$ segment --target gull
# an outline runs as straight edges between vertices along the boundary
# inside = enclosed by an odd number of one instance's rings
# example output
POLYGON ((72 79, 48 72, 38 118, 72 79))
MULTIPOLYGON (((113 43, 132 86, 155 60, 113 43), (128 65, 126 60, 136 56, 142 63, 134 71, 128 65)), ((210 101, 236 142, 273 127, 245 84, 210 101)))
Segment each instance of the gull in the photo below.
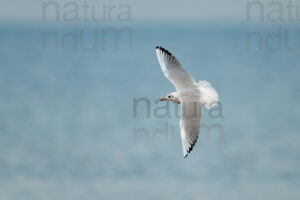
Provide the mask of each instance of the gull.
POLYGON ((175 57, 167 50, 160 46, 156 46, 156 53, 161 69, 166 77, 176 87, 176 91, 169 94, 165 97, 160 100, 163 101, 171 101, 181 105, 180 133, 181 136, 183 155, 185 159, 190 152, 191 152, 197 141, 199 135, 200 129, 200 125, 202 114, 202 105, 204 105, 208 110, 218 103, 219 99, 218 93, 216 91, 211 85, 210 83, 204 80, 197 83, 191 75, 186 71, 175 57))

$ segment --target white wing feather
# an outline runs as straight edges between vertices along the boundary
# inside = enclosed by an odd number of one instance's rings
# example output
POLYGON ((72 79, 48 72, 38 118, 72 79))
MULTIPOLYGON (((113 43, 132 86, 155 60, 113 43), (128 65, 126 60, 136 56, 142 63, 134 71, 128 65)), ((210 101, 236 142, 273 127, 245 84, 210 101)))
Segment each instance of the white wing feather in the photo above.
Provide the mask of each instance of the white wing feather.
POLYGON ((182 147, 184 159, 189 154, 192 150, 197 141, 199 134, 200 130, 200 126, 202 111, 202 106, 200 102, 183 102, 182 105, 182 113, 180 123, 181 133, 182 147))
POLYGON ((159 63, 164 74, 172 83, 176 88, 177 91, 183 90, 187 88, 196 88, 197 84, 191 75, 183 68, 179 62, 170 52, 165 49, 161 47, 156 47, 156 53, 158 60, 159 63))

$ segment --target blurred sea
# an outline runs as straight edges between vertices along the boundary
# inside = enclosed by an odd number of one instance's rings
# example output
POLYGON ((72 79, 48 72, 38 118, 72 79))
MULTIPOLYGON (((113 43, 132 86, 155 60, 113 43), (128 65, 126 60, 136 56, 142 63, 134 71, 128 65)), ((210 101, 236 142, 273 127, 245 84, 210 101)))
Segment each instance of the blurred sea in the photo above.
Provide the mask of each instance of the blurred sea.
MULTIPOLYGON (((127 42, 126 35, 120 38, 120 45, 118 49, 113 48, 113 37, 105 38, 107 48, 88 51, 80 48, 66 51, 60 42, 57 49, 50 38, 43 49, 43 33, 53 32, 60 37, 75 30, 73 26, 19 26, 1 25, 0 33, 0 199, 11 200, 115 199, 129 200, 136 199, 154 200, 158 199, 247 200, 295 200, 300 198, 300 137, 299 132, 300 104, 299 55, 300 49, 292 51, 284 47, 284 34, 280 36, 282 46, 272 51, 278 43, 277 36, 268 39, 267 35, 279 30, 277 26, 260 27, 242 24, 233 26, 191 25, 150 26, 136 25, 129 27, 132 32, 132 49, 127 42), (210 125, 217 123, 224 128, 224 138, 216 130, 208 134, 202 130, 195 148, 187 158, 183 160, 179 130, 179 121, 173 114, 171 118, 154 118, 154 110, 165 104, 154 101, 175 90, 172 85, 163 75, 156 58, 155 51, 156 44, 166 48, 176 56, 182 64, 196 79, 209 81, 219 93, 222 106, 222 117, 212 118, 204 108, 203 123, 210 125), (263 42, 270 39, 270 47, 263 44, 260 50, 254 38, 251 42, 251 48, 247 48, 247 34, 253 31, 261 35, 263 42), (138 104, 137 118, 133 118, 133 99, 146 97, 150 103, 151 118, 147 118, 145 103, 138 104), (166 124, 175 134, 168 132, 168 138, 163 135, 154 135, 155 130, 165 129, 166 124), (143 135, 134 136, 134 131, 137 127, 148 131, 149 140, 143 135)), ((293 46, 300 45, 296 27, 281 27, 292 35, 287 40, 293 46)), ((92 44, 94 31, 99 27, 89 26, 81 28, 86 32, 84 39, 88 44, 92 44)), ((169 112, 173 113, 175 108, 171 104, 169 112)))

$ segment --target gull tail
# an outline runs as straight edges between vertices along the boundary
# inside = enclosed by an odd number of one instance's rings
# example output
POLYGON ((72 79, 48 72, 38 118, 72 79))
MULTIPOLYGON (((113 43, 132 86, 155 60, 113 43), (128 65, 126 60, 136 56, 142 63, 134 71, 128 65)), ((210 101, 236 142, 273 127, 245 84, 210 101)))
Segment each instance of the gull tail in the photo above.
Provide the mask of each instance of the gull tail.
POLYGON ((208 109, 209 109, 215 106, 219 101, 219 96, 215 89, 214 89, 208 81, 202 80, 204 81, 199 81, 198 86, 198 87, 200 91, 201 96, 200 100, 201 104, 202 104, 208 109))

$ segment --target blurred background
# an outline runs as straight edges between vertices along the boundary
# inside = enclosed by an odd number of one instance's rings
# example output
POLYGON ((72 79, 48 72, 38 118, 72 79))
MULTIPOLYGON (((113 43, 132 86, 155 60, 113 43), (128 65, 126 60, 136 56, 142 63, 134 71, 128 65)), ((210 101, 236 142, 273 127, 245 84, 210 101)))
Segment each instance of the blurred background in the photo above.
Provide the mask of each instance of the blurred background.
POLYGON ((299 59, 300 45, 300 1, 262 1, 229 0, 225 1, 176 1, 172 0, 160 1, 119 1, 90 0, 80 1, 51 0, 35 1, 2 0, 0 8, 0 200, 60 200, 67 199, 80 200, 109 199, 124 200, 141 199, 150 200, 154 199, 251 200, 299 200, 300 166, 300 137, 299 133, 300 103, 299 59), (208 80, 219 93, 221 105, 209 112, 204 107, 203 124, 197 144, 189 156, 183 160, 179 128, 179 121, 174 104, 167 105, 156 100, 175 90, 172 84, 163 76, 155 54, 156 45, 163 46, 175 55, 196 80, 208 80))

